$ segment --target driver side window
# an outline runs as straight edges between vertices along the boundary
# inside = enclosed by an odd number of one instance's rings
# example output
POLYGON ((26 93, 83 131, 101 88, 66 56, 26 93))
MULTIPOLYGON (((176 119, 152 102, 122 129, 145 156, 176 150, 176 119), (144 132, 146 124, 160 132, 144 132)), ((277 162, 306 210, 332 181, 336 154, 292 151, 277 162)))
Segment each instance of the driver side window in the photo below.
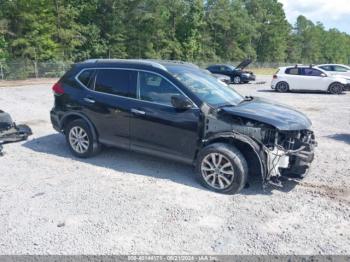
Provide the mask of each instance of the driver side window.
POLYGON ((175 95, 183 95, 177 88, 164 78, 158 75, 152 73, 144 72, 139 72, 137 92, 139 97, 137 98, 145 101, 154 102, 159 104, 163 104, 168 106, 172 106, 171 97, 175 95))

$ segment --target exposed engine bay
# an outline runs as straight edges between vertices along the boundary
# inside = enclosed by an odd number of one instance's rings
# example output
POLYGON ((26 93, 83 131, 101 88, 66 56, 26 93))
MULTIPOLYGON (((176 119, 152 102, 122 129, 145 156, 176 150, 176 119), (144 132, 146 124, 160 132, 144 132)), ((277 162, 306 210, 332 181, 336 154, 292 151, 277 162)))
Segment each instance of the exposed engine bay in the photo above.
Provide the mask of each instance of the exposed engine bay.
POLYGON ((5 111, 0 110, 0 156, 4 155, 3 154, 3 144, 12 143, 22 141, 27 139, 29 135, 32 135, 32 132, 29 126, 25 125, 16 125, 12 120, 11 116, 7 113, 3 112, 5 111))
POLYGON ((275 186, 282 187, 280 180, 281 175, 296 178, 303 178, 307 172, 314 157, 314 149, 316 145, 314 134, 311 130, 304 129, 300 130, 280 130, 268 124, 263 123, 259 121, 247 119, 219 113, 219 114, 207 114, 206 137, 209 137, 215 134, 219 134, 239 140, 250 145, 258 157, 262 166, 261 170, 263 181, 263 186, 270 184, 275 186))

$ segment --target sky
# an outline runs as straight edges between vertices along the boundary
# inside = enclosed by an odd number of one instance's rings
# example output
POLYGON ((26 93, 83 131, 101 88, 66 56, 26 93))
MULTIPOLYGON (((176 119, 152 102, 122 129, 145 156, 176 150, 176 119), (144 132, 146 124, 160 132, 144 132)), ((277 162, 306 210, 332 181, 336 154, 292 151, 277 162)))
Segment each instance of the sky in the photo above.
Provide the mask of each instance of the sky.
POLYGON ((315 23, 319 21, 324 25, 326 29, 332 28, 336 28, 340 31, 350 33, 350 0, 277 0, 284 5, 284 9, 288 20, 294 26, 296 19, 299 15, 303 15, 307 18, 315 23))

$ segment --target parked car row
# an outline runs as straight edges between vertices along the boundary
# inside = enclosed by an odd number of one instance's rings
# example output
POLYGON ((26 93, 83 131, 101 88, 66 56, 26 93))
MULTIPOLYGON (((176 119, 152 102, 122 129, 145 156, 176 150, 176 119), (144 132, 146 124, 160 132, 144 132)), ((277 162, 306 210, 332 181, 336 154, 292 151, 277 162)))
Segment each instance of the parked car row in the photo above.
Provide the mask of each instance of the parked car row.
POLYGON ((349 74, 349 76, 339 74, 339 71, 331 71, 336 69, 341 65, 322 65, 314 66, 294 65, 296 66, 284 67, 280 67, 274 76, 271 84, 271 88, 279 92, 298 91, 321 91, 328 92, 332 94, 339 94, 350 87, 350 67, 347 72, 344 65, 344 68, 343 74, 349 74))

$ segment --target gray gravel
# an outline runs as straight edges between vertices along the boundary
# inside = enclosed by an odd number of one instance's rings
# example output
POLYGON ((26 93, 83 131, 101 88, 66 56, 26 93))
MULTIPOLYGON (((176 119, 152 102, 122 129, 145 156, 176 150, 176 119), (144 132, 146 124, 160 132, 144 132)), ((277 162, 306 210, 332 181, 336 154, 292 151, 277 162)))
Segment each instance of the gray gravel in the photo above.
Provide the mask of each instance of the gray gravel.
POLYGON ((49 120, 49 111, 53 103, 51 85, 44 84, 10 87, 0 87, 0 108, 11 113, 15 121, 29 124, 35 133, 28 141, 5 146, 6 155, 0 158, 0 254, 180 254, 350 254, 350 93, 339 95, 294 93, 280 94, 269 91, 270 77, 258 77, 267 84, 251 84, 236 86, 237 90, 243 94, 265 97, 290 105, 306 113, 312 120, 319 145, 314 163, 308 177, 300 183, 289 181, 282 190, 274 189, 263 193, 259 179, 251 181, 250 187, 233 196, 222 195, 208 191, 200 186, 194 178, 191 167, 152 157, 116 149, 107 149, 94 158, 83 160, 72 157, 65 143, 64 137, 53 130, 49 120))

